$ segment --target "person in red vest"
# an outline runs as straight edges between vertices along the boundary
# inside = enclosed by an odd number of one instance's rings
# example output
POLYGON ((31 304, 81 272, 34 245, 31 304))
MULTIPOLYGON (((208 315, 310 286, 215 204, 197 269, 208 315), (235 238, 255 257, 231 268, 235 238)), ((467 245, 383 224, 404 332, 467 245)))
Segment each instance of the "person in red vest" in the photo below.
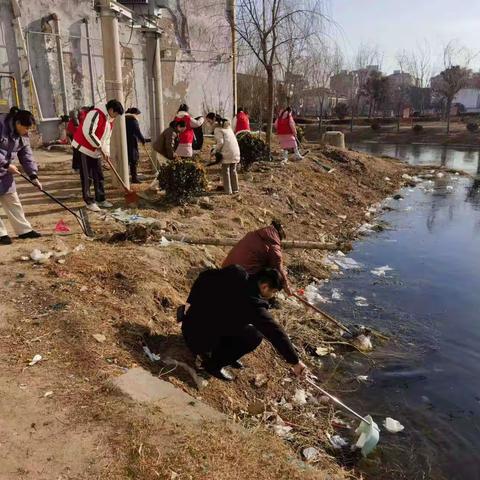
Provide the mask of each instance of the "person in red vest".
POLYGON ((204 122, 204 117, 198 117, 198 119, 192 118, 188 112, 189 108, 187 104, 181 104, 174 120, 176 123, 183 121, 186 125, 186 129, 179 134, 179 142, 175 153, 178 157, 187 158, 191 158, 193 155, 193 150, 192 146, 194 138, 194 129, 202 126, 204 122))
POLYGON ((107 208, 112 207, 112 204, 105 199, 104 178, 102 168, 102 156, 110 157, 110 142, 112 126, 113 122, 117 116, 123 115, 124 109, 121 103, 117 100, 108 100, 106 105, 97 106, 88 112, 80 128, 76 129, 72 143, 72 147, 80 152, 80 173, 82 189, 82 195, 88 209, 96 212, 100 212, 100 207, 107 208), (90 178, 92 179, 95 192, 95 199, 90 194, 90 178))
MULTIPOLYGON (((87 113, 94 107, 88 107, 84 106, 79 109, 77 116, 77 112, 72 110, 70 113, 70 118, 66 128, 67 132, 67 135, 72 143, 76 130, 82 125, 87 113)), ((73 149, 72 168, 75 172, 80 170, 80 153, 78 149, 73 149)))
POLYGON ((237 134, 245 132, 250 132, 250 125, 248 112, 244 111, 244 109, 240 107, 237 111, 237 115, 233 119, 232 128, 236 136, 237 134))
POLYGON ((292 112, 290 107, 286 107, 280 114, 275 123, 275 126, 279 142, 283 151, 283 163, 287 163, 289 151, 293 150, 296 160, 302 160, 303 158, 299 151, 298 147, 296 126, 293 117, 292 112))

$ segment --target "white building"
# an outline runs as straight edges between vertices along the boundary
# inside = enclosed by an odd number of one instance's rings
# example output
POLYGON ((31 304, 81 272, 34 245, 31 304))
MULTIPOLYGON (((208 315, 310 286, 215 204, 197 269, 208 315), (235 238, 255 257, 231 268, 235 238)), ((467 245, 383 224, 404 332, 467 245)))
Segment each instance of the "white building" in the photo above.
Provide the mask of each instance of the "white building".
POLYGON ((453 104, 460 104, 464 106, 467 113, 480 113, 480 88, 464 88, 459 91, 453 100, 453 104))

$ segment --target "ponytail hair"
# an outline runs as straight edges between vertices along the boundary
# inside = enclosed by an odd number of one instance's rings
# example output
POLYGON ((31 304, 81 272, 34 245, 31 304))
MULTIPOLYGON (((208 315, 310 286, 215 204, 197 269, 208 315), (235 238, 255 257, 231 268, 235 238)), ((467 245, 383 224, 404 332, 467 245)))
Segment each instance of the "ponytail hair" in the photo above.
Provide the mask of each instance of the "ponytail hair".
POLYGON ((22 126, 26 127, 30 127, 36 124, 35 119, 33 115, 30 111, 20 109, 14 105, 10 110, 6 118, 8 119, 12 119, 14 124, 17 122, 21 124, 22 126))

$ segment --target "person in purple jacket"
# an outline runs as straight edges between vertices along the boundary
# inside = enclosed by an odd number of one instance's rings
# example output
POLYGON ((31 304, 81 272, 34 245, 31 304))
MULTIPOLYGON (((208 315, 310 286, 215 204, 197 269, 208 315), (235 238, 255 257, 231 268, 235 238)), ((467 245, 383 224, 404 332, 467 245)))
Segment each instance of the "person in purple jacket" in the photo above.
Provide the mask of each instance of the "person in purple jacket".
MULTIPOLYGON (((0 204, 5 212, 15 232, 20 239, 37 238, 42 235, 34 230, 26 218, 16 190, 14 175, 21 173, 12 162, 17 158, 28 176, 38 188, 42 188, 37 176, 38 168, 33 156, 28 137, 28 131, 36 123, 33 115, 28 111, 12 107, 8 115, 0 115, 0 204)), ((4 222, 0 219, 0 245, 8 245, 13 242, 8 234, 4 222)))

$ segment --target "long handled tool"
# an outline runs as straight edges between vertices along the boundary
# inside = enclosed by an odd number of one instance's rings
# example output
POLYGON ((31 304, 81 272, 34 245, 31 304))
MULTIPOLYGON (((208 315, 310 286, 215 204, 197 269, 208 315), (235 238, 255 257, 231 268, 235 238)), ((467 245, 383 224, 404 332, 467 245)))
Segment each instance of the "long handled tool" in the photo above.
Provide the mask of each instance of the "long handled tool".
POLYGON ((82 230, 86 236, 93 237, 94 235, 90 225, 87 213, 84 209, 80 209, 78 213, 73 210, 69 207, 64 204, 50 193, 39 187, 31 180, 26 176, 20 172, 20 176, 25 180, 34 186, 53 201, 59 205, 70 213, 75 217, 79 224, 82 230))
POLYGON ((107 156, 103 156, 104 159, 108 164, 125 191, 124 198, 127 205, 131 204, 138 203, 139 199, 137 193, 129 189, 125 184, 111 161, 107 156))
POLYGON ((331 394, 319 386, 309 378, 307 376, 305 379, 307 383, 308 383, 346 410, 359 419, 372 427, 373 427, 380 431, 380 429, 373 423, 355 411, 336 397, 331 394))
POLYGON ((352 335, 352 332, 340 322, 334 318, 332 316, 321 310, 309 302, 299 295, 293 292, 293 296, 299 300, 305 305, 312 309, 323 316, 328 320, 333 323, 341 329, 346 332, 352 335))
POLYGON ((152 157, 145 144, 143 144, 145 151, 151 163, 153 168, 156 175, 158 175, 158 169, 152 157))

